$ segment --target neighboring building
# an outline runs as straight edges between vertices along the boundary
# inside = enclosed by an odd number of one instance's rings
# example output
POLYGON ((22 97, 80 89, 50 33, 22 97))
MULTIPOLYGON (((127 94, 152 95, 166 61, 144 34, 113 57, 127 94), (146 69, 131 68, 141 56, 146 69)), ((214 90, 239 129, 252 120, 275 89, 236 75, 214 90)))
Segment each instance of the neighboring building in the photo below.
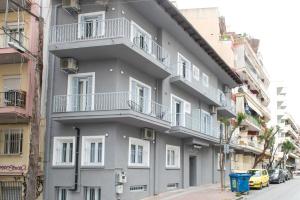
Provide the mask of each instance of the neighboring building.
POLYGON ((279 160, 283 158, 283 153, 281 147, 283 142, 287 140, 291 141, 295 147, 295 151, 291 152, 285 160, 285 166, 283 164, 282 166, 293 170, 297 168, 296 164, 299 162, 299 155, 300 150, 299 141, 299 128, 292 115, 288 112, 287 101, 288 89, 283 81, 275 81, 271 83, 271 92, 272 102, 270 106, 272 113, 272 119, 269 123, 273 126, 279 126, 279 131, 276 137, 275 148, 277 148, 276 154, 275 158, 276 158, 274 165, 276 165, 279 160))
POLYGON ((49 60, 48 113, 46 144, 46 179, 44 196, 46 200, 85 199, 100 199, 104 200, 123 199, 135 200, 166 191, 219 182, 218 159, 221 124, 217 121, 221 117, 235 117, 230 90, 242 83, 240 79, 168 0, 138 1, 80 1, 80 13, 77 13, 79 5, 61 5, 61 1, 53 0, 51 27, 49 33, 49 50, 52 54, 49 60))
POLYGON ((252 168, 254 161, 256 155, 261 153, 263 144, 259 142, 258 137, 257 137, 263 130, 258 121, 259 118, 267 122, 270 120, 270 110, 267 108, 270 101, 268 93, 269 79, 262 62, 262 59, 258 51, 259 44, 259 40, 251 38, 245 35, 241 35, 226 31, 225 18, 220 16, 217 8, 196 8, 192 9, 185 9, 181 11, 189 20, 193 25, 215 49, 226 62, 241 78, 244 84, 234 90, 234 97, 236 100, 236 109, 237 113, 244 113, 248 116, 233 139, 233 143, 237 144, 237 146, 232 146, 235 148, 235 152, 232 156, 232 161, 231 168, 235 171, 244 171, 252 168))
MULTIPOLYGON (((6 11, 6 3, 11 1, 1 1, 0 4, 0 93, 0 187, 1 199, 23 199, 23 189, 24 178, 27 174, 29 163, 31 128, 30 119, 32 115, 33 97, 33 89, 35 64, 32 60, 32 57, 25 53, 24 51, 37 52, 38 38, 38 24, 36 20, 26 12, 17 11, 17 7, 11 3, 6 11)), ((36 14, 37 4, 32 4, 28 1, 16 1, 36 14), (22 4, 22 2, 26 2, 26 5, 22 4)))

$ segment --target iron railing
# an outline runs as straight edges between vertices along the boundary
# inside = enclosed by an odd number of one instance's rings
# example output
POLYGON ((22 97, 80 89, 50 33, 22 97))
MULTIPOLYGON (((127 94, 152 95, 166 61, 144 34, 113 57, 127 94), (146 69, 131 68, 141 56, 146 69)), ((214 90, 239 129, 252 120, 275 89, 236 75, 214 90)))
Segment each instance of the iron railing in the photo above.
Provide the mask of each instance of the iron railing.
POLYGON ((14 107, 25 108, 26 104, 26 93, 25 91, 15 90, 11 90, 4 92, 0 92, 0 108, 7 107, 14 107))
POLYGON ((27 49, 28 49, 28 39, 23 33, 19 33, 9 34, 1 33, 0 36, 0 48, 8 48, 10 42, 12 43, 16 43, 21 46, 27 49))
POLYGON ((23 183, 18 181, 0 181, 0 200, 23 200, 23 183))
POLYGON ((200 91, 200 93, 206 96, 216 102, 220 102, 218 101, 218 97, 217 88, 214 87, 209 84, 209 79, 207 87, 204 83, 203 77, 202 77, 200 73, 199 72, 199 76, 198 80, 196 80, 193 74, 192 64, 184 64, 181 62, 177 62, 176 65, 173 65, 171 71, 173 76, 178 76, 182 78, 186 81, 194 88, 199 91, 200 91))
POLYGON ((58 95, 54 97, 54 108, 53 112, 57 113, 72 112, 102 111, 125 110, 132 110, 136 112, 142 113, 160 119, 170 122, 168 111, 168 107, 146 98, 140 97, 134 95, 129 92, 110 92, 106 93, 100 93, 81 95, 83 94, 65 95, 58 95))
POLYGON ((112 39, 123 38, 130 42, 135 46, 139 48, 156 59, 163 64, 167 68, 169 68, 170 61, 170 57, 169 53, 152 39, 150 35, 146 33, 142 30, 136 25, 132 23, 126 18, 115 18, 113 19, 98 20, 94 22, 86 22, 70 24, 58 25, 52 26, 50 29, 50 39, 49 43, 51 44, 68 43, 82 41, 97 40, 112 39))

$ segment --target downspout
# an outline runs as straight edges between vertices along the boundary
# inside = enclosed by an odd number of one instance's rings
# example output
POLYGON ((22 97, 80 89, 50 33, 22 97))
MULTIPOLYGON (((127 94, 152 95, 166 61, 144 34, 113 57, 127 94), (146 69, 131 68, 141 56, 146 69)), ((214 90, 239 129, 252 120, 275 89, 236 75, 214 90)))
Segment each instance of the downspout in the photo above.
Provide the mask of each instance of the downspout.
POLYGON ((75 166, 74 183, 74 187, 69 191, 77 191, 78 187, 78 179, 79 163, 78 165, 79 161, 79 152, 80 136, 80 129, 78 127, 74 127, 74 128, 76 131, 76 144, 75 161, 75 166))
POLYGON ((157 140, 156 137, 158 136, 155 136, 154 143, 154 173, 153 186, 154 190, 152 191, 154 191, 154 195, 158 194, 157 193, 156 188, 156 172, 157 174, 156 169, 157 169, 156 162, 157 145, 156 144, 157 140))

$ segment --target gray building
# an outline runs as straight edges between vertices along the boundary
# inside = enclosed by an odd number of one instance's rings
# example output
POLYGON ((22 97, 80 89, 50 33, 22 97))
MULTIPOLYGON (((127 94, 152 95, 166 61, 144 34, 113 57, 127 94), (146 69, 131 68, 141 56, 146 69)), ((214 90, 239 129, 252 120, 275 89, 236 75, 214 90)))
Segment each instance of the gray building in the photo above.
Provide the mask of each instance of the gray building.
POLYGON ((46 182, 44 195, 46 200, 73 200, 92 199, 111 200, 115 199, 134 200, 171 190, 217 182, 219 178, 218 166, 219 138, 223 126, 217 121, 221 117, 235 117, 235 112, 232 103, 230 89, 241 83, 239 78, 169 1, 165 0, 141 1, 121 1, 117 0, 103 1, 81 1, 78 6, 75 1, 65 1, 53 0, 51 23, 49 34, 49 73, 48 86, 46 150, 45 178, 46 182))

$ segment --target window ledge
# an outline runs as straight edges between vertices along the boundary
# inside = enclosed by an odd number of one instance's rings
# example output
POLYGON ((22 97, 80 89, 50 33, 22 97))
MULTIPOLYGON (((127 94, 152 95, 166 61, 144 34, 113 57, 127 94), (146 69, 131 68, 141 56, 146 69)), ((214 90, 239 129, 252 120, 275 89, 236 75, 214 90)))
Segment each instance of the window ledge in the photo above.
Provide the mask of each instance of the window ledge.
POLYGON ((150 167, 148 166, 136 166, 132 165, 134 166, 130 165, 127 167, 130 169, 150 169, 150 167))
POLYGON ((79 167, 83 170, 96 169, 104 169, 104 165, 94 166, 90 165, 92 166, 88 165, 82 165, 79 167))
POLYGON ((178 167, 167 167, 164 169, 169 170, 180 170, 182 168, 178 167))
POLYGON ((65 169, 71 169, 76 167, 73 165, 52 165, 52 168, 62 169, 60 168, 65 169))

